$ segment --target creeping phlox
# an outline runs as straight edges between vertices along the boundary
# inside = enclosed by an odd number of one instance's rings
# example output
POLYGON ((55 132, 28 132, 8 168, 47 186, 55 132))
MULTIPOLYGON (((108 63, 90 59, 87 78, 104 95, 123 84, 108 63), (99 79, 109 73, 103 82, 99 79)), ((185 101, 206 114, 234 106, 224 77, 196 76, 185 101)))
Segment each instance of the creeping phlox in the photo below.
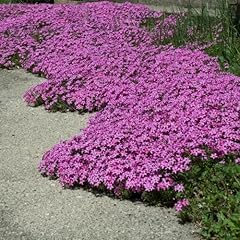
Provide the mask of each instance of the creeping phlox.
MULTIPOLYGON (((159 18, 162 14, 150 10, 143 5, 123 4, 115 4, 106 2, 73 5, 0 5, 0 65, 8 68, 18 65, 34 73, 42 73, 48 80, 31 88, 24 95, 25 101, 32 106, 43 104, 47 110, 61 109, 63 105, 72 110, 98 112, 90 118, 87 128, 79 135, 58 144, 45 153, 39 167, 40 172, 45 175, 58 177, 61 184, 65 186, 83 185, 87 184, 93 187, 103 185, 117 194, 124 189, 134 192, 171 190, 184 193, 184 185, 176 181, 178 174, 188 171, 191 167, 193 156, 206 161, 210 150, 215 160, 220 161, 226 154, 234 154, 239 164, 240 138, 240 78, 221 71, 216 59, 197 49, 193 50, 186 47, 176 48, 169 46, 154 46, 153 39, 158 33, 146 31, 140 24, 146 18, 159 18)), ((171 14, 164 24, 158 26, 155 31, 161 26, 171 25, 171 30, 166 29, 167 35, 173 35, 172 25, 177 21, 171 14)), ((188 199, 181 199, 174 205, 179 212, 189 204, 188 199)))

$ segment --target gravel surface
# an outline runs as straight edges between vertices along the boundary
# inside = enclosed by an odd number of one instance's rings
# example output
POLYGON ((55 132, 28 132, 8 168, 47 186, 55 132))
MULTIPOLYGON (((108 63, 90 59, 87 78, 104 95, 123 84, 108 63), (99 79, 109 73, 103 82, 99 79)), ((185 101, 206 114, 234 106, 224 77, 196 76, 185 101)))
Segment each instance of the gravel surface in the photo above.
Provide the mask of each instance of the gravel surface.
POLYGON ((64 190, 57 181, 47 179, 41 176, 37 170, 37 166, 44 152, 62 139, 67 139, 77 133, 86 126, 89 115, 80 115, 76 113, 49 113, 41 107, 37 108, 26 107, 22 99, 22 95, 29 87, 42 81, 42 79, 22 70, 6 70, 0 69, 0 236, 0 240, 20 239, 39 240, 58 239, 77 239, 82 240, 89 239, 109 240, 113 239, 130 240, 152 239, 161 240, 189 240, 198 239, 197 234, 198 230, 191 224, 182 225, 178 223, 174 210, 157 207, 148 207, 136 202, 114 200, 106 196, 98 197, 89 192, 80 189, 76 190, 64 190))

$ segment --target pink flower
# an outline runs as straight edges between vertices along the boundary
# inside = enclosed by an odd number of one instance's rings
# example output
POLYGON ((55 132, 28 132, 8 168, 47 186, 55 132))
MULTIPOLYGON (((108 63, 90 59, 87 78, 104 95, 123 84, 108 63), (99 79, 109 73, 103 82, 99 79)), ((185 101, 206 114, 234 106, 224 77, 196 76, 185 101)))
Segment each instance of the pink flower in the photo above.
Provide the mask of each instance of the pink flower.
POLYGON ((235 159, 235 163, 238 164, 240 164, 240 158, 236 158, 238 159, 235 159))
POLYGON ((183 192, 184 191, 184 187, 183 184, 177 184, 174 186, 174 190, 177 192, 183 192))
MULTIPOLYGON (((208 157, 205 149, 209 148, 214 154, 210 157, 216 159, 230 153, 239 154, 240 146, 239 112, 240 92, 240 78, 228 73, 222 72, 216 58, 209 56, 201 50, 213 43, 195 44, 177 49, 170 45, 157 47, 153 43, 159 36, 162 40, 173 36, 177 21, 185 16, 172 14, 160 21, 161 14, 153 11, 144 6, 127 3, 123 4, 116 4, 109 2, 98 2, 78 5, 0 5, 0 65, 8 68, 19 64, 25 69, 45 76, 46 80, 30 89, 24 94, 24 99, 31 107, 42 103, 47 110, 71 110, 95 112, 91 117, 87 127, 78 135, 51 148, 43 157, 38 169, 45 175, 57 176, 62 185, 87 184, 97 187, 102 185, 119 195, 119 187, 136 192, 174 189, 177 193, 184 191, 184 186, 173 181, 177 175, 190 170, 192 163, 192 156, 201 162, 208 157), (142 26, 142 21, 157 17, 155 28, 150 32, 142 26)), ((187 200, 182 200, 175 206, 180 209, 187 205, 187 200)))
POLYGON ((178 200, 178 201, 174 206, 176 211, 179 212, 183 211, 185 207, 186 208, 188 205, 189 207, 189 203, 188 199, 180 199, 182 200, 178 200))

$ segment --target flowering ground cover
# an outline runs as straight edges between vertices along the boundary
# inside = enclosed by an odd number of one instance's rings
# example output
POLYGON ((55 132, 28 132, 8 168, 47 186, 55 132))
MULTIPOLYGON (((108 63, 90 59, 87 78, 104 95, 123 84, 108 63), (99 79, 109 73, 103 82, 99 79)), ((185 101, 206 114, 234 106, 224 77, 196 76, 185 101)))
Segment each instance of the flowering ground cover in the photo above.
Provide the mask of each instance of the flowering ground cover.
POLYGON ((58 178, 63 186, 71 187, 77 185, 104 188, 120 196, 126 191, 133 193, 154 192, 174 192, 172 199, 178 212, 190 204, 185 195, 185 183, 180 176, 191 169, 195 161, 205 162, 210 159, 217 163, 222 162, 228 155, 237 167, 240 156, 240 78, 222 71, 215 57, 211 57, 199 49, 191 49, 187 47, 176 48, 171 45, 154 45, 155 39, 161 26, 161 39, 172 37, 177 21, 182 15, 172 15, 162 18, 162 13, 155 12, 142 5, 124 4, 115 4, 106 2, 75 5, 0 5, 0 66, 10 68, 17 65, 46 77, 46 81, 28 90, 23 97, 29 106, 44 105, 46 109, 54 111, 98 111, 90 120, 87 128, 80 134, 69 140, 61 142, 45 153, 39 165, 39 171, 44 175, 58 178), (143 25, 144 19, 157 18, 161 23, 151 33, 143 25))

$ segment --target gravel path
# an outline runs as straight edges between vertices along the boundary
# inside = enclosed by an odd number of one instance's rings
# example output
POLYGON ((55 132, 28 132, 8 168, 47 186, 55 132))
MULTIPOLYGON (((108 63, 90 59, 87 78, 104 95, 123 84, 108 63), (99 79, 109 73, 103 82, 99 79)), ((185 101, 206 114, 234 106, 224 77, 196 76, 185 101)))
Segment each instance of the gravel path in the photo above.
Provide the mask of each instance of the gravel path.
POLYGON ((147 207, 140 203, 133 203, 129 201, 121 201, 112 199, 108 197, 96 197, 92 193, 82 190, 63 190, 58 182, 44 178, 38 173, 37 166, 43 153, 61 139, 66 139, 77 133, 86 126, 89 115, 80 115, 76 113, 47 113, 42 107, 36 108, 26 107, 22 99, 22 93, 31 86, 44 80, 22 70, 15 70, 11 71, 0 69, 0 236, 0 240, 21 239, 38 240, 61 239, 82 240, 89 239, 109 240, 113 239, 128 240, 154 239, 159 240, 188 240, 199 239, 195 234, 196 229, 191 224, 183 225, 179 224, 173 210, 156 207, 147 207))

